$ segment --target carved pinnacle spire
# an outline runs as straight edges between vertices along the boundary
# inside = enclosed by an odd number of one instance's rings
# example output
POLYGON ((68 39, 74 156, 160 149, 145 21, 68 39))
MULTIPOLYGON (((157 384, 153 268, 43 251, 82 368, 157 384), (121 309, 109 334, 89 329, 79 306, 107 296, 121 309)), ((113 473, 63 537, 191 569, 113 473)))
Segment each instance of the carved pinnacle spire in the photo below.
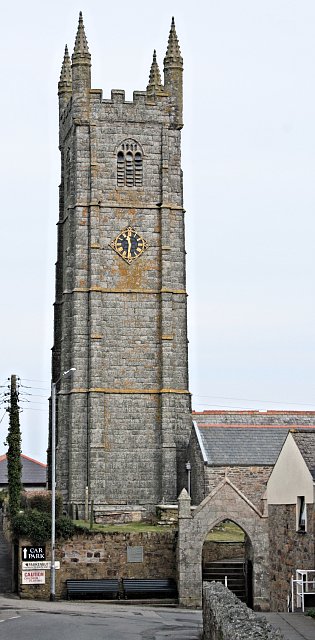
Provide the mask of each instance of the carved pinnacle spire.
POLYGON ((154 50, 153 55, 153 59, 150 71, 149 79, 149 83, 147 87, 147 91, 153 91, 158 92, 163 91, 163 87, 161 83, 161 77, 159 68, 156 57, 156 50, 154 50))
POLYGON ((178 39, 176 32, 174 17, 172 17, 171 27, 169 35, 168 44, 165 58, 164 62, 171 60, 175 61, 175 60, 183 64, 183 58, 182 60, 178 39))
POLYGON ((61 70, 60 79, 58 83, 59 109, 61 115, 64 109, 68 103, 70 99, 72 92, 72 72, 70 59, 67 46, 66 44, 65 49, 64 56, 61 70))
POLYGON ((75 41, 74 50, 72 60, 79 58, 85 58, 90 60, 91 56, 89 50, 84 28, 82 12, 80 12, 79 17, 79 21, 78 28, 75 41))
POLYGON ((69 83, 71 84, 72 79, 70 58, 67 45, 65 45, 64 59, 63 60, 60 77, 60 83, 69 83))
POLYGON ((183 125, 183 57, 182 59, 175 27, 175 22, 173 17, 170 30, 166 55, 164 59, 164 88, 167 93, 174 98, 174 105, 175 109, 174 114, 174 123, 179 130, 183 125))

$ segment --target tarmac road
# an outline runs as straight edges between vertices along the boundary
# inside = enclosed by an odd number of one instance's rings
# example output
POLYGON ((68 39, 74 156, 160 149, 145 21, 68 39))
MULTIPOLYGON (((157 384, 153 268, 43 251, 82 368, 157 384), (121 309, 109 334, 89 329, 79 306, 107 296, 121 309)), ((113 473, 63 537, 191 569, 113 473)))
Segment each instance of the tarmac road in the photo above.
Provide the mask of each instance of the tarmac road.
POLYGON ((4 597, 0 597, 0 640, 23 640, 84 640, 197 640, 201 637, 202 619, 201 612, 175 608, 139 606, 90 602, 47 602, 19 600, 4 597))

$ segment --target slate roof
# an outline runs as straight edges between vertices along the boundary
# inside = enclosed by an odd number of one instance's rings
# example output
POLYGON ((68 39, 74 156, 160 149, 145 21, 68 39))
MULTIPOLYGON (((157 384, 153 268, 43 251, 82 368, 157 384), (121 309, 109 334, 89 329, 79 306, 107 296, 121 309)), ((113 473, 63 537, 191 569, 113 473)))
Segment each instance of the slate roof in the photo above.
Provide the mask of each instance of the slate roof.
MULTIPOLYGON (((46 473, 47 465, 33 459, 23 454, 21 455, 22 469, 22 484, 25 486, 46 486, 46 473)), ((0 485, 8 485, 7 463, 7 459, 5 454, 0 457, 0 485)))
POLYGON ((206 456, 208 464, 216 466, 234 465, 243 466, 267 466, 274 465, 276 461, 289 431, 288 427, 281 427, 275 428, 265 427, 249 426, 243 427, 239 426, 235 427, 205 426, 194 423, 196 431, 198 431, 202 443, 203 455, 206 456))
POLYGON ((293 437, 300 451, 311 474, 314 481, 315 481, 315 430, 308 432, 301 430, 296 432, 291 431, 293 437))
POLYGON ((300 427, 301 428, 315 427, 315 411, 294 411, 272 410, 238 410, 226 409, 224 410, 212 409, 201 411, 192 411, 193 419, 199 424, 203 424, 210 423, 220 425, 227 424, 227 426, 233 426, 236 424, 254 426, 254 425, 263 426, 288 426, 288 428, 300 427))

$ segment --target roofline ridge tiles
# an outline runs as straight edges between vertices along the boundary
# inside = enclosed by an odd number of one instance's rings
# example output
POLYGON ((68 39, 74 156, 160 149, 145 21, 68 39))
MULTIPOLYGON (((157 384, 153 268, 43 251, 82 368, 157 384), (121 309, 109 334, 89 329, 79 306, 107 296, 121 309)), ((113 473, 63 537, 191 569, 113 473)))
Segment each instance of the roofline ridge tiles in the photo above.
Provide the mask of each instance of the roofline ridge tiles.
POLYGON ((218 415, 234 413, 241 414, 253 414, 257 415, 266 414, 283 414, 291 415, 295 414, 302 415, 306 414, 307 415, 312 414, 310 415, 315 415, 315 410, 269 410, 271 409, 265 410, 257 410, 259 409, 250 410, 226 409, 224 410, 213 409, 209 410, 198 411, 194 410, 191 412, 195 415, 217 414, 218 415))

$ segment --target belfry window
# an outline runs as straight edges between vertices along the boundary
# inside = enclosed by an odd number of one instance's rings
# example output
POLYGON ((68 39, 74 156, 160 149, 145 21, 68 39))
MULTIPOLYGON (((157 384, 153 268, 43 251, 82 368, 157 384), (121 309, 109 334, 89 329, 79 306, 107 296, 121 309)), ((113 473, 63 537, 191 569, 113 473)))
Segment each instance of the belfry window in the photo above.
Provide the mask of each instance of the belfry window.
POLYGON ((142 187, 143 183, 143 167, 142 152, 138 143, 133 140, 124 140, 121 144, 117 154, 117 187, 142 187))
POLYGON ((117 185, 120 186, 124 186, 125 182, 125 162, 124 155, 122 151, 119 151, 117 155, 117 185))

